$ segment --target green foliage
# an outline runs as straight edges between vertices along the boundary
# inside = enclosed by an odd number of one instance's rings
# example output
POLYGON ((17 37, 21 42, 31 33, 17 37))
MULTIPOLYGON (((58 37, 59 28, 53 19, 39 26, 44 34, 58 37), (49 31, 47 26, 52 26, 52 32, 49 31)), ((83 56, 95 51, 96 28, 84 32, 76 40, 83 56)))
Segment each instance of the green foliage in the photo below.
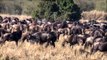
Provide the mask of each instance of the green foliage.
POLYGON ((32 15, 34 17, 45 18, 55 20, 53 19, 58 20, 58 19, 61 20, 67 20, 65 19, 78 20, 80 18, 80 14, 81 14, 80 10, 83 11, 98 10, 102 11, 106 11, 107 13, 107 0, 96 0, 98 1, 94 0, 0 0, 0 13, 7 14, 21 14, 19 15, 23 14, 32 15), (79 8, 80 6, 80 9, 79 8))
POLYGON ((55 20, 59 18, 61 20, 70 19, 72 19, 75 20, 73 19, 77 20, 79 20, 75 18, 77 17, 80 16, 80 11, 78 6, 74 4, 73 0, 42 0, 38 6, 40 8, 35 12, 38 12, 34 15, 41 18, 45 18, 55 20), (76 17, 74 17, 75 15, 76 17), (75 10, 75 8, 76 8, 76 9, 75 10), (78 12, 78 13, 77 14, 77 12, 78 12), (74 16, 73 17, 73 15, 74 15, 74 16))

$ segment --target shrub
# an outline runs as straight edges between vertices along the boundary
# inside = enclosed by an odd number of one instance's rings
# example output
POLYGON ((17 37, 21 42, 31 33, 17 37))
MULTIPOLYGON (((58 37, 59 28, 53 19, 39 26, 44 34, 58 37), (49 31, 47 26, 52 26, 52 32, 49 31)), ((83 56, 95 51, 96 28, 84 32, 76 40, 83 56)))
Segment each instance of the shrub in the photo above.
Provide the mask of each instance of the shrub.
POLYGON ((80 8, 75 4, 74 4, 73 0, 42 0, 38 6, 39 8, 36 12, 35 16, 37 17, 50 19, 55 20, 58 18, 62 19, 60 20, 65 20, 69 19, 70 20, 79 20, 80 18, 80 13, 81 15, 80 10, 80 8))

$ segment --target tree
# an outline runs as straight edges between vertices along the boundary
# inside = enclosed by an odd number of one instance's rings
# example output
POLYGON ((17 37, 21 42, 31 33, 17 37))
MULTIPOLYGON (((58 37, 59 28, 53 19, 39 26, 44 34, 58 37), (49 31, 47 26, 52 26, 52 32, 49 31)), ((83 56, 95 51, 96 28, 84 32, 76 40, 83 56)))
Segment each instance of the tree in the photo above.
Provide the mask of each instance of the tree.
POLYGON ((73 0, 41 0, 40 4, 38 5, 39 9, 35 11, 35 14, 33 14, 37 17, 42 18, 52 19, 50 20, 57 20, 55 19, 60 18, 60 20, 70 20, 68 19, 73 20, 79 20, 81 12, 80 14, 80 10, 79 7, 75 4, 74 4, 73 0))

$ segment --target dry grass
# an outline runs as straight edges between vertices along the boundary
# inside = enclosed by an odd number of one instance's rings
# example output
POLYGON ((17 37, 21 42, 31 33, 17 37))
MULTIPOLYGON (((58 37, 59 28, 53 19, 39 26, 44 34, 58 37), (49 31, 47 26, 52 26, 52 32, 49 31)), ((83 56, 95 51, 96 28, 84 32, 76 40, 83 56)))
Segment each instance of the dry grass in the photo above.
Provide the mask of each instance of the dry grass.
POLYGON ((86 11, 82 13, 82 19, 85 20, 107 20, 107 13, 103 11, 98 11, 94 10, 92 11, 86 11))
POLYGON ((31 18, 31 16, 25 15, 16 15, 4 14, 0 14, 0 16, 4 17, 2 18, 7 17, 16 17, 22 20, 23 19, 31 18))
POLYGON ((2 46, 0 46, 0 60, 107 60, 106 56, 107 58, 106 54, 104 54, 100 52, 98 52, 93 55, 88 55, 90 54, 85 51, 89 51, 88 50, 81 52, 82 46, 75 45, 73 48, 68 45, 65 46, 67 47, 61 47, 60 43, 61 45, 61 42, 60 41, 64 39, 63 38, 62 35, 60 39, 59 38, 59 42, 56 42, 56 46, 55 48, 51 46, 50 46, 46 48, 45 49, 45 44, 43 45, 35 44, 31 44, 25 41, 22 45, 20 41, 19 46, 16 46, 14 42, 7 42, 2 46))

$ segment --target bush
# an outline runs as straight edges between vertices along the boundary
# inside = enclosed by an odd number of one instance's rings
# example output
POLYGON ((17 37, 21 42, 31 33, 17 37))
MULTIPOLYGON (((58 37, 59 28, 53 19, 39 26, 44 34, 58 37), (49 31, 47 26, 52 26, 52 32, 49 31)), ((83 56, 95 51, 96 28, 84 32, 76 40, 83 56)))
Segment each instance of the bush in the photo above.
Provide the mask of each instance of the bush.
POLYGON ((48 0, 43 0, 43 2, 42 0, 38 6, 39 8, 36 12, 35 17, 45 18, 55 20, 58 18, 62 20, 79 20, 81 12, 80 11, 79 7, 75 4, 74 4, 73 0, 50 0, 46 1, 48 0))

